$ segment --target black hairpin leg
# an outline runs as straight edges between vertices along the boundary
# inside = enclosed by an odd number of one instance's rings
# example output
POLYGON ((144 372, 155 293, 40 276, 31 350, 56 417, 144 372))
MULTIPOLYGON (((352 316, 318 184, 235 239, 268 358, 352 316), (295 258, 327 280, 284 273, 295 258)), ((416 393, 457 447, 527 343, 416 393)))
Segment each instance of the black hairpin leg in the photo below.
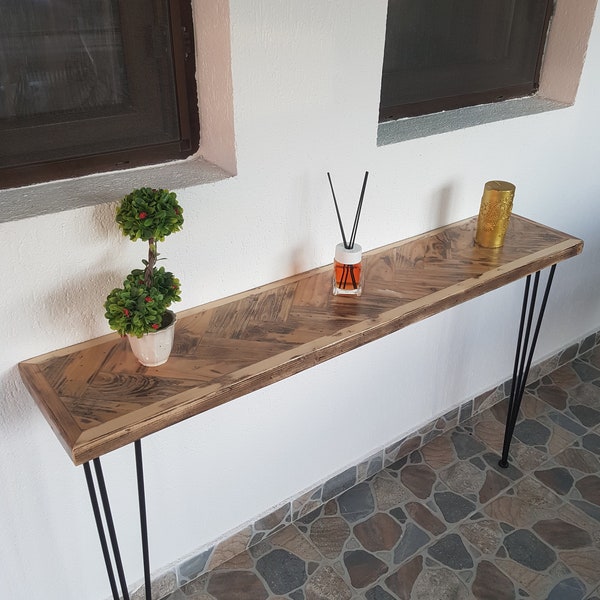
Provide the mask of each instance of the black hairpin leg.
POLYGON ((111 589, 114 600, 119 600, 119 596, 117 588, 110 556, 103 524, 91 470, 89 462, 83 464, 89 493, 98 532, 111 589))
POLYGON ((508 458, 511 443, 535 349, 556 266, 552 265, 549 274, 532 337, 531 338, 540 275, 540 271, 535 273, 533 286, 530 299, 531 275, 527 276, 523 301, 513 373, 502 453, 499 465, 504 468, 509 467, 508 458))
POLYGON ((150 575, 149 549, 148 542, 148 534, 146 513, 145 494, 143 471, 143 465, 141 444, 141 440, 137 440, 135 443, 136 465, 140 519, 140 524, 142 543, 143 564, 144 570, 145 594, 146 600, 152 600, 152 595, 150 575))
MULTIPOLYGON (((104 522, 101 513, 93 477, 89 462, 84 464, 85 475, 95 520, 112 594, 114 600, 130 600, 125 577, 109 500, 101 465, 100 458, 93 459, 97 486, 101 501, 104 514, 104 522), (122 597, 119 596, 113 566, 113 560, 121 589, 122 597), (105 522, 112 549, 112 559, 109 550, 105 529, 105 522)), ((151 600, 152 596, 151 588, 148 545, 148 534, 146 512, 141 441, 137 440, 135 446, 137 481, 144 570, 145 592, 145 600, 151 600)))

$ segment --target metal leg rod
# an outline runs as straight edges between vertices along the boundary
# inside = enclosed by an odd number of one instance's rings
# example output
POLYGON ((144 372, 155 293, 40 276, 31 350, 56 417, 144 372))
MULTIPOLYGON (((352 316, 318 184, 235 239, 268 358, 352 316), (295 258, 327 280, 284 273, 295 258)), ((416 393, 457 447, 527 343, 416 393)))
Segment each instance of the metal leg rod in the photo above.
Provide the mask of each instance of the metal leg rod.
POLYGON ((502 454, 499 465, 504 468, 509 467, 508 458, 510 447, 520 408, 540 329, 555 271, 557 265, 552 265, 540 307, 531 344, 529 342, 535 309, 540 272, 535 273, 534 285, 528 311, 528 299, 531 275, 527 277, 518 338, 509 403, 502 454), (523 336, 524 325, 527 320, 527 325, 523 336))
POLYGON ((546 306, 556 267, 556 265, 552 265, 546 285, 539 313, 528 359, 525 369, 526 369, 526 377, 521 381, 520 396, 522 398, 526 384, 526 378, 530 369, 534 352, 541 327, 542 320, 544 315, 546 306))
POLYGON ((521 317, 521 326, 527 320, 524 335, 521 327, 516 353, 515 362, 519 364, 517 374, 511 384, 511 393, 509 403, 507 418, 507 423, 503 448, 503 457, 507 453, 513 434, 521 403, 521 397, 519 393, 523 379, 527 377, 525 371, 527 352, 535 308, 540 275, 539 270, 535 275, 533 288, 531 292, 531 297, 529 301, 529 309, 527 306, 528 293, 527 289, 531 279, 529 275, 527 279, 526 290, 524 296, 524 312, 521 317))
MULTIPOLYGON (((83 464, 89 493, 110 585, 112 594, 114 600, 121 600, 117 587, 113 565, 113 560, 117 572, 122 594, 122 600, 130 600, 112 514, 105 481, 103 474, 100 458, 93 459, 97 485, 104 512, 104 522, 102 517, 94 480, 89 462, 83 464), (105 523, 112 548, 112 560, 105 530, 105 523)), ((135 450, 138 496, 144 572, 145 592, 145 600, 152 600, 152 591, 151 587, 149 553, 147 518, 141 440, 134 442, 135 450)))
POLYGON ((90 466, 87 461, 84 465, 85 475, 89 493, 97 528, 102 550, 111 589, 114 600, 119 600, 119 596, 107 542, 101 515, 90 466))
POLYGON ((519 366, 521 363, 521 359, 523 339, 523 335, 527 313, 527 308, 529 297, 529 293, 531 281, 531 276, 529 275, 526 280, 520 323, 517 341, 517 347, 515 357, 511 387, 511 392, 509 401, 508 414, 512 414, 515 396, 515 392, 518 386, 515 384, 520 376, 519 366))
POLYGON ((125 577, 117 539, 109 501, 101 465, 99 458, 95 458, 94 461, 96 476, 104 510, 105 518, 112 546, 115 563, 121 588, 123 600, 130 600, 125 577))
POLYGON ((135 445, 136 463, 140 520, 144 572, 145 590, 145 596, 146 600, 152 600, 149 557, 148 536, 145 496, 144 480, 143 473, 143 461, 142 457, 141 440, 136 440, 135 445))

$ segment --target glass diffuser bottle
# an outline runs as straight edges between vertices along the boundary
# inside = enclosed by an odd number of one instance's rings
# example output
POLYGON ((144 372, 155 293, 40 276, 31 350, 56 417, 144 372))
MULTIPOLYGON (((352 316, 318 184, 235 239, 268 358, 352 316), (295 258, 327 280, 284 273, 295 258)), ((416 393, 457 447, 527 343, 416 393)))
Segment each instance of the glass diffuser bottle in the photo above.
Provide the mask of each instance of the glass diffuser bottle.
POLYGON ((333 295, 342 295, 361 296, 363 285, 362 250, 360 245, 355 243, 352 248, 346 248, 342 242, 336 245, 334 261, 333 286, 333 295))

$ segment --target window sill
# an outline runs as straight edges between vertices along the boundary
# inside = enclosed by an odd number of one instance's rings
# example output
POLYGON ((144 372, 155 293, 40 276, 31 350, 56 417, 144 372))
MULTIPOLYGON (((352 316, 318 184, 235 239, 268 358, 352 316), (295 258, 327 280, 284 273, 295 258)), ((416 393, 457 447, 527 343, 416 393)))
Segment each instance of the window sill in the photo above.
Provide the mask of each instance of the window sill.
POLYGON ((172 190, 179 190, 194 186, 216 182, 231 177, 230 173, 200 158, 195 157, 186 160, 135 169, 96 174, 73 179, 55 181, 24 187, 0 190, 0 222, 12 221, 84 207, 102 204, 118 200, 136 188, 145 186, 152 187, 161 187, 172 190))
POLYGON ((378 127, 377 140, 377 145, 381 146, 440 134, 488 123, 494 122, 551 111, 572 106, 570 104, 536 96, 520 98, 497 103, 473 106, 450 111, 380 123, 378 127))

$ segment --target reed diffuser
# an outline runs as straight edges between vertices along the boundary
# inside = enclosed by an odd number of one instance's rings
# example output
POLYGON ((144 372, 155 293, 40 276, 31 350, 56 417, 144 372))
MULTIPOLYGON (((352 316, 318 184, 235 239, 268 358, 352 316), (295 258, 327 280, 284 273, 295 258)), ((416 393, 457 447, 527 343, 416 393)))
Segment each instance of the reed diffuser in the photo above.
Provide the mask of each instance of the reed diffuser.
POLYGON ((362 247, 355 242, 367 182, 368 176, 368 171, 366 171, 351 233, 350 238, 346 237, 330 173, 327 173, 342 238, 342 242, 336 245, 334 260, 333 287, 333 295, 339 295, 360 296, 363 288, 364 272, 362 266, 362 247))

